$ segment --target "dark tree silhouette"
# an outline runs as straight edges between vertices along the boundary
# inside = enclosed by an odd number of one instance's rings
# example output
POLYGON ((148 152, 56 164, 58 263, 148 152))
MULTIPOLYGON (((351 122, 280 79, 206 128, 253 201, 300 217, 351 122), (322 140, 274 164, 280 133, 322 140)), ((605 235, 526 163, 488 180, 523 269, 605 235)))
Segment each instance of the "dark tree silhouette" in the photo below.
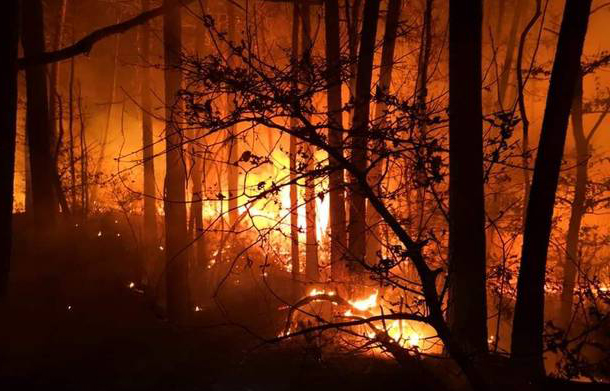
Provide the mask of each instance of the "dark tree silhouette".
POLYGON ((528 205, 525 224, 521 264, 517 286, 517 297, 513 325, 511 347, 511 356, 534 377, 544 376, 543 347, 545 277, 547 254, 552 222, 554 203, 566 136, 569 115, 580 67, 580 59, 586 34, 591 0, 566 0, 549 87, 528 205))
MULTIPOLYGON (((372 73, 379 9, 379 1, 367 0, 364 5, 363 18, 357 69, 354 115, 351 132, 351 162, 359 171, 364 172, 367 167, 367 145, 369 126, 369 113, 370 109, 372 73)), ((360 262, 364 262, 366 254, 366 199, 360 188, 359 180, 352 177, 350 182, 349 207, 348 242, 349 256, 354 267, 360 262)))
POLYGON ((0 22, 0 36, 4 38, 0 42, 0 71, 3 75, 0 87, 0 126, 2 130, 2 142, 0 142, 0 229, 3 233, 0 237, 0 300, 7 294, 12 246, 13 184, 14 179, 17 107, 17 64, 19 29, 19 0, 10 0, 5 3, 0 22))
MULTIPOLYGON (((146 23, 141 26, 140 37, 140 54, 143 65, 141 70, 140 77, 142 128, 142 148, 143 170, 143 191, 144 213, 143 240, 147 249, 152 247, 157 239, 156 214, 156 196, 154 162, 153 135, 151 111, 152 111, 150 74, 148 61, 150 61, 150 26, 146 23)), ((150 5, 149 0, 141 0, 142 11, 146 12, 150 5)), ((151 270, 146 264, 144 267, 145 273, 151 270)))
POLYGON ((163 40, 166 71, 164 71, 165 83, 166 124, 165 132, 166 148, 165 211, 166 245, 166 262, 165 269, 167 289, 167 307, 169 318, 174 321, 181 323, 186 320, 190 311, 188 281, 188 259, 187 254, 188 238, 187 234, 185 197, 186 187, 186 170, 184 157, 182 149, 183 137, 178 123, 179 101, 178 95, 182 82, 181 67, 182 60, 181 53, 181 9, 177 7, 167 7, 171 2, 179 4, 180 0, 164 0, 165 8, 163 31, 163 40))
POLYGON ((468 2, 451 0, 450 7, 449 70, 449 208, 449 287, 448 321, 457 341, 461 343, 467 351, 481 353, 487 351, 486 264, 485 256, 483 146, 481 84, 481 44, 482 0, 473 0, 468 2))
MULTIPOLYGON (((35 65, 26 68, 26 90, 27 100, 26 123, 32 184, 33 210, 33 218, 36 227, 40 229, 51 227, 57 219, 58 211, 58 201, 55 183, 56 175, 51 149, 51 141, 52 129, 49 114, 49 107, 46 70, 44 65, 35 65)), ((45 51, 45 42, 42 0, 23 0, 23 9, 28 11, 23 13, 23 24, 22 45, 25 56, 36 56, 45 51)))
MULTIPOLYGON (((327 72, 327 83, 329 87, 327 93, 328 118, 329 126, 328 136, 330 145, 337 150, 337 153, 343 155, 343 133, 342 88, 340 72, 340 54, 339 4, 338 0, 325 0, 325 48, 327 72)), ((330 253, 332 279, 339 280, 345 277, 346 267, 345 261, 346 241, 346 219, 345 210, 344 171, 338 164, 337 160, 330 157, 329 162, 334 168, 329 177, 330 230, 331 244, 330 253)))

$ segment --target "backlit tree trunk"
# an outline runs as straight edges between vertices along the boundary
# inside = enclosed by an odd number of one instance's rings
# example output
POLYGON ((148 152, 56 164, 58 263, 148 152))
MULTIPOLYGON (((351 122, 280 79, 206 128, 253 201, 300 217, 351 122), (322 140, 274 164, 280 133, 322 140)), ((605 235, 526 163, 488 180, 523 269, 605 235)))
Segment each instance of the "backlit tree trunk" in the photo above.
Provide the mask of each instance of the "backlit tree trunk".
MULTIPOLYGON (((60 62, 54 62, 51 66, 51 70, 49 78, 49 85, 50 93, 49 97, 50 103, 50 118, 54 131, 53 136, 57 136, 58 131, 57 127, 61 125, 62 118, 58 117, 58 95, 59 77, 60 73, 59 70, 60 62)), ((53 50, 57 50, 61 47, 65 21, 67 5, 67 0, 61 0, 60 7, 58 13, 57 24, 55 28, 53 40, 53 50)))
POLYGON ((513 65, 514 55, 519 33, 519 27, 525 3, 524 0, 516 0, 516 4, 514 8, 514 12, 509 33, 505 56, 500 76, 498 88, 499 105, 502 109, 503 106, 511 78, 511 74, 513 69, 513 65))
MULTIPOLYGON (((343 142, 342 98, 341 94, 342 88, 340 76, 340 42, 339 19, 339 7, 338 0, 325 0, 325 28, 327 77, 328 88, 327 93, 328 121, 330 126, 328 138, 330 146, 336 149, 342 156, 343 142)), ((345 276, 346 226, 344 180, 344 170, 340 168, 338 162, 331 157, 329 161, 330 165, 337 168, 331 172, 329 179, 329 212, 331 242, 330 246, 331 274, 333 280, 342 280, 345 276)))
MULTIPOLYGON (((46 70, 44 65, 37 65, 26 68, 26 91, 27 101, 26 122, 31 172, 33 211, 33 222, 38 229, 48 228, 54 225, 58 214, 58 204, 55 184, 56 174, 54 170, 54 160, 51 153, 52 128, 49 119, 49 114, 46 70)), ((23 27, 22 44, 25 56, 34 56, 45 51, 45 43, 42 0, 23 0, 23 9, 28 11, 23 13, 23 27)))
MULTIPOLYGON (((378 91, 382 96, 388 94, 392 78, 392 72, 394 64, 394 56, 396 37, 401 9, 401 0, 390 0, 388 6, 381 59, 380 74, 379 78, 378 91)), ((366 255, 367 262, 374 264, 380 255, 382 241, 380 224, 382 219, 373 207, 367 207, 367 223, 368 229, 366 255)), ((382 168, 384 160, 379 160, 379 156, 374 151, 383 149, 384 145, 378 145, 374 141, 372 145, 371 164, 375 164, 371 169, 369 176, 369 182, 377 194, 381 194, 382 168)), ((386 123, 386 105, 382 99, 375 106, 374 119, 377 125, 383 128, 386 123)))
MULTIPOLYGON (((356 94, 353 123, 350 136, 351 140, 351 163, 361 172, 365 172, 367 165, 367 146, 369 127, 369 114, 370 108, 372 71, 379 10, 379 1, 373 0, 367 0, 364 5, 363 16, 363 23, 360 42, 356 86, 356 94)), ((366 253, 366 200, 358 183, 358 179, 352 177, 350 185, 348 239, 349 256, 353 266, 352 270, 359 270, 358 263, 364 262, 366 253)))
MULTIPOLYGON (((238 209, 239 185, 237 160, 239 156, 239 143, 236 137, 236 126, 231 126, 228 130, 228 157, 227 155, 228 195, 229 219, 230 227, 234 228, 239 214, 238 209)), ((237 39, 236 28, 235 5, 231 2, 227 2, 227 17, 228 37, 229 41, 239 44, 236 40, 237 39)), ((235 108, 232 94, 227 94, 227 107, 228 115, 231 115, 235 108)), ((235 64, 235 59, 230 51, 228 60, 231 64, 235 64)))
POLYGON ((566 241, 566 252, 563 265, 563 281, 561 301, 560 322, 563 327, 568 326, 572 315, 573 296, 576 278, 580 264, 580 257, 578 253, 580 228, 585 212, 586 191, 588 178, 589 143, 585 135, 583 125, 583 74, 579 72, 571 109, 573 134, 576 147, 576 179, 567 236, 566 241))
MULTIPOLYGON (((294 281, 298 280, 300 272, 299 238, 298 215, 298 190, 296 182, 297 174, 296 156, 297 152, 297 140, 295 136, 290 135, 289 156, 290 184, 289 190, 290 194, 290 222, 291 228, 290 232, 291 244, 291 261, 292 277, 294 281)), ((293 4, 292 24, 291 61, 296 65, 299 54, 299 20, 300 16, 299 5, 296 1, 293 4)), ((295 66, 293 71, 292 84, 292 88, 296 91, 298 87, 298 71, 295 66)), ((291 118, 290 125, 292 129, 297 129, 297 122, 296 118, 291 118)))
POLYGON ((517 296, 513 324, 511 350, 512 358, 532 372, 532 376, 544 376, 543 349, 544 305, 544 290, 547 253, 551 229, 554 203, 566 136, 569 115, 578 75, 584 39, 586 34, 591 0, 567 0, 565 6, 549 87, 531 188, 526 217, 521 262, 517 286, 517 296))
POLYGON ((0 144, 0 229, 2 233, 0 237, 0 299, 6 296, 7 292, 12 248, 13 183, 14 179, 16 134, 17 102, 17 64, 19 29, 19 0, 7 0, 4 5, 0 19, 0 72, 3 76, 0 80, 0 127, 2 131, 2 140, 0 144))
MULTIPOLYGON (((156 193, 154 165, 153 130, 151 112, 152 111, 149 63, 150 51, 150 28, 148 24, 143 24, 140 29, 140 41, 141 58, 143 65, 140 72, 140 76, 142 128, 143 192, 144 214, 143 239, 146 252, 152 255, 157 238, 156 213, 156 193)), ((141 0, 142 13, 150 8, 150 4, 149 0, 141 0)), ((145 279, 149 278, 148 274, 152 271, 149 265, 144 265, 145 279)), ((149 263, 153 259, 148 259, 149 263)))
MULTIPOLYGON (((165 269, 167 289, 167 307, 169 318, 174 321, 182 323, 187 319, 190 307, 189 302, 188 275, 188 259, 186 249, 188 243, 186 219, 185 193, 186 189, 185 163, 182 147, 182 137, 181 130, 177 121, 179 117, 179 103, 177 95, 181 86, 181 8, 173 7, 166 10, 164 14, 163 39, 165 62, 164 80, 165 85, 166 123, 165 133, 166 149, 165 209, 166 247, 166 262, 165 269)), ((164 4, 181 1, 179 0, 164 0, 164 4)))
POLYGON ((481 85, 481 52, 482 0, 463 1, 451 0, 450 5, 449 71, 449 208, 449 285, 448 322, 452 333, 467 352, 480 354, 487 351, 486 266, 485 255, 483 145, 481 85))
MULTIPOLYGON (((120 34, 115 37, 112 74, 112 80, 109 100, 106 112, 105 126, 100 145, 100 152, 95 166, 96 174, 102 172, 103 172, 103 166, 106 156, 106 151, 112 118, 112 110, 115 103, 116 97, 117 83, 119 67, 118 59, 120 47, 120 34)), ((97 200, 99 189, 98 183, 94 183, 91 193, 91 200, 94 204, 97 200)), ((118 24, 120 18, 120 12, 117 11, 116 19, 118 24)))
MULTIPOLYGON (((305 188, 306 229, 306 276, 308 281, 319 281, 319 269, 318 248, 316 214, 316 201, 315 182, 313 178, 307 177, 304 182, 305 188)), ((301 82, 308 83, 309 64, 311 64, 311 53, 313 49, 311 38, 310 11, 308 3, 304 2, 301 6, 302 28, 302 38, 303 64, 305 64, 305 71, 301 82)), ((306 166, 306 172, 313 170, 316 162, 315 155, 315 149, 309 144, 305 144, 306 166)))
MULTIPOLYGON (((194 221, 194 230, 193 239, 196 240, 195 253, 195 262, 203 271, 206 266, 207 255, 206 238, 204 234, 203 219, 203 199, 204 189, 203 185, 205 178, 204 169, 205 171, 205 161, 204 150, 200 145, 205 142, 205 138, 202 138, 193 144, 192 192, 191 209, 191 214, 194 221)), ((208 54, 208 48, 206 45, 205 36, 206 32, 203 24, 200 20, 196 19, 195 40, 195 50, 200 56, 204 56, 208 54)), ((207 12, 204 7, 201 12, 207 12)))

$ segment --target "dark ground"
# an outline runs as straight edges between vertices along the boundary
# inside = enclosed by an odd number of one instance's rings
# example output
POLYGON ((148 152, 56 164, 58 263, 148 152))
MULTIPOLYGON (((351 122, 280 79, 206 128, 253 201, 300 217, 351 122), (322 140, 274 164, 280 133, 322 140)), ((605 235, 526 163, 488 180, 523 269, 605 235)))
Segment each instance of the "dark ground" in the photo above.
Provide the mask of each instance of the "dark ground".
MULTIPOLYGON (((457 369, 447 360, 427 360, 428 374, 419 376, 417 370, 404 371, 391 360, 369 355, 341 354, 325 349, 314 349, 301 338, 279 345, 262 344, 258 336, 274 337, 284 324, 277 303, 261 295, 259 290, 229 289, 236 294, 223 298, 223 312, 211 302, 198 302, 204 310, 194 313, 195 318, 190 327, 176 327, 167 322, 142 294, 128 286, 136 278, 141 251, 133 243, 132 230, 121 217, 109 215, 88 223, 85 228, 71 223, 69 229, 52 233, 48 238, 38 238, 25 229, 24 216, 18 216, 15 223, 16 235, 9 298, 0 305, 0 391, 9 390, 129 391, 136 390, 188 391, 192 390, 247 391, 305 390, 309 391, 410 390, 459 390, 464 383, 457 377, 457 369)), ((487 376, 497 384, 493 389, 524 390, 522 379, 492 362, 488 365, 487 376)), ((554 391, 607 389, 603 386, 581 385, 557 382, 544 387, 554 391)))
MULTIPOLYGON (((109 216, 87 226, 86 230, 76 226, 68 235, 56 235, 44 246, 21 227, 23 222, 17 221, 17 236, 9 299, 1 306, 0 337, 0 390, 44 389, 73 390, 302 390, 361 390, 375 388, 407 389, 397 367, 389 361, 365 357, 345 356, 319 359, 299 341, 279 346, 265 345, 253 350, 262 342, 242 328, 228 325, 216 326, 227 321, 214 306, 206 306, 206 310, 196 313, 195 327, 175 328, 158 316, 142 295, 127 286, 134 276, 136 252, 126 244, 129 228, 120 223, 114 224, 115 217, 109 216)), ((259 313, 252 316, 252 327, 268 334, 274 330, 263 330, 271 323, 259 313)), ((252 304, 248 298, 243 298, 243 310, 246 314, 252 304)), ((239 305, 239 298, 233 301, 234 311, 239 305)))

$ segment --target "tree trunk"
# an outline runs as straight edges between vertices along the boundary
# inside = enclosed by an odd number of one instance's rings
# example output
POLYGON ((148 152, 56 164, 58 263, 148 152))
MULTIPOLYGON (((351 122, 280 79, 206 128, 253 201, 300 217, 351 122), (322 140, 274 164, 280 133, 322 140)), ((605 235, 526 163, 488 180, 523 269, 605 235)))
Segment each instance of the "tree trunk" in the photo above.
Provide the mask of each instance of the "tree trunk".
POLYGON ((0 22, 0 36, 4 38, 0 42, 0 71, 2 75, 0 91, 0 128, 4 134, 0 146, 0 229, 3 233, 0 237, 0 301, 7 295, 12 247, 13 184, 14 180, 16 134, 18 73, 17 68, 19 29, 19 0, 10 0, 5 3, 0 22))
MULTIPOLYGON (((50 93, 49 97, 50 115, 50 119, 53 129, 53 139, 57 134, 56 126, 58 127, 63 119, 57 115, 58 102, 59 92, 58 94, 59 76, 60 75, 59 68, 60 62, 54 62, 51 66, 51 70, 49 78, 49 85, 50 93)), ((57 50, 61 47, 67 7, 67 0, 61 0, 55 33, 53 40, 53 50, 57 50)), ((54 157, 57 161, 57 156, 54 157)), ((52 147, 54 144, 52 141, 52 147)))
POLYGON ((528 205, 524 234, 521 265, 518 278, 516 303, 513 324, 511 350, 512 358, 529 370, 534 377, 544 375, 543 350, 544 304, 544 290, 547 253, 552 224, 553 209, 566 135, 570 109, 578 76, 583 44, 586 33, 591 0, 567 0, 564 11, 549 87, 528 205))
MULTIPOLYGON (((69 96, 68 103, 69 119, 68 128, 70 140, 69 149, 69 156, 71 187, 71 208, 75 213, 77 208, 76 201, 77 196, 76 191, 76 174, 74 150, 74 88, 75 66, 75 58, 70 58, 70 71, 68 87, 69 88, 68 95, 69 96)), ((59 118, 60 128, 63 118, 59 118)))
POLYGON ((560 323, 563 327, 568 327, 572 316, 573 294, 580 261, 580 257, 578 253, 580 228, 585 212, 586 192, 588 176, 589 143, 585 135, 583 125, 583 76, 579 71, 571 109, 573 134, 576 147, 576 179, 567 236, 566 241, 566 252, 563 267, 563 283, 561 300, 560 323))
MULTIPOLYGON (((204 235, 203 218, 203 201, 204 188, 203 184, 205 179, 204 168, 205 170, 205 152, 200 144, 205 142, 205 138, 201 138, 193 144, 192 192, 191 209, 191 214, 194 221, 194 232, 193 239, 196 240, 195 251, 195 263, 201 270, 206 270, 207 264, 207 239, 204 235)), ((195 52, 202 51, 199 55, 203 57, 208 54, 208 48, 206 45, 204 37, 206 32, 203 23, 199 19, 195 19, 196 26, 195 33, 195 52)), ((204 7, 201 12, 206 12, 204 7)))
POLYGON ((79 83, 78 96, 77 100, 79 113, 80 127, 79 133, 80 135, 81 171, 81 218, 83 223, 87 215, 89 202, 88 173, 88 155, 86 139, 86 130, 82 106, 82 93, 80 84, 79 83))
MULTIPOLYGON (((44 64, 26 68, 26 92, 27 100, 26 123, 32 182, 33 221, 38 230, 52 227, 56 221, 58 212, 58 205, 55 180, 57 174, 53 168, 54 162, 51 152, 51 139, 52 132, 49 114, 46 71, 44 64)), ((23 0, 23 8, 29 12, 23 12, 23 27, 22 44, 25 56, 35 56, 45 51, 45 43, 43 13, 43 8, 41 0, 23 0)))
MULTIPOLYGON (((339 18, 339 7, 338 0, 325 0, 325 20, 326 64, 328 69, 326 81, 328 85, 327 97, 329 132, 329 145, 334 148, 343 156, 343 135, 342 88, 340 76, 340 41, 339 18)), ((346 228, 344 178, 344 171, 335 159, 331 157, 328 162, 334 168, 329 177, 329 192, 330 248, 331 276, 333 281, 339 281, 345 278, 346 270, 345 258, 346 242, 346 228)))
MULTIPOLYGON (((100 152, 95 167, 95 171, 94 175, 97 175, 103 171, 103 167, 108 141, 108 137, 112 120, 112 110, 115 103, 119 66, 118 61, 120 46, 120 35, 116 35, 115 40, 113 61, 112 76, 112 81, 110 95, 106 115, 105 127, 100 144, 100 152)), ((97 183, 94 183, 91 193, 91 201, 95 204, 98 195, 99 187, 97 183)), ((117 23, 119 23, 121 15, 118 10, 116 16, 117 23)))
MULTIPOLYGON (((345 18, 347 25, 347 33, 350 64, 350 72, 349 89, 350 99, 355 99, 356 91, 356 83, 358 67, 358 55, 357 57, 359 41, 358 31, 360 10, 362 1, 360 0, 345 0, 345 18)), ((353 109, 350 118, 350 125, 353 119, 353 109)))
MULTIPOLYGON (((229 221, 231 229, 235 229, 235 225, 237 221, 239 214, 238 208, 239 190, 238 168, 237 163, 239 155, 239 144, 236 135, 236 126, 234 125, 228 129, 228 155, 227 160, 228 166, 227 170, 228 180, 228 193, 229 221)), ((235 5, 231 2, 227 2, 227 8, 228 40, 235 43, 237 38, 236 29, 235 5)), ((227 115, 231 115, 235 108, 232 95, 227 94, 227 115)), ((229 50, 228 58, 229 64, 232 65, 236 62, 232 54, 229 50)))
MULTIPOLYGON (((289 188, 290 196, 290 224, 291 228, 290 232, 291 242, 291 261, 292 277, 294 281, 298 280, 300 272, 299 239, 298 214, 298 192, 296 180, 297 176, 297 164, 296 160, 297 148, 297 140, 295 136, 290 135, 289 146, 289 158, 290 184, 289 188)), ((293 2, 292 31, 292 47, 291 60, 294 65, 293 67, 292 88, 296 91, 298 87, 298 71, 296 67, 299 54, 299 44, 298 40, 299 34, 299 21, 300 15, 298 2, 293 2)), ((292 129, 297 129, 297 123, 295 118, 290 118, 290 125, 292 129)), ((298 290, 294 292, 296 298, 298 295, 298 290)))
MULTIPOLYGON (((431 50, 432 38, 432 18, 433 0, 426 0, 426 7, 424 13, 424 22, 420 42, 420 48, 418 62, 418 68, 416 90, 416 107, 418 118, 419 141, 422 145, 426 142, 427 124, 428 69, 431 50)), ((415 218, 417 230, 417 236, 420 236, 423 229, 424 222, 425 200, 425 187, 420 184, 416 188, 416 205, 415 218)), ((407 190, 407 196, 410 197, 410 192, 407 190)), ((410 210, 407 216, 411 216, 410 210)), ((421 170, 421 168, 416 168, 416 170, 421 170)), ((426 173, 422 173, 423 178, 426 173)), ((407 179, 404 183, 408 183, 407 179)), ((416 176, 419 177, 419 172, 416 176)))
MULTIPOLYGON (((182 78, 181 71, 181 7, 171 7, 164 12, 163 40, 165 61, 164 79, 165 83, 166 124, 165 134, 166 146, 165 209, 166 245, 166 265, 167 309, 170 320, 181 323, 187 320, 190 309, 189 300, 188 277, 188 258, 185 249, 188 243, 186 221, 185 189, 186 185, 185 164, 182 147, 182 139, 181 130, 177 122, 179 100, 178 93, 181 87, 182 78)), ((164 6, 172 2, 177 2, 181 0, 164 0, 164 6)))
POLYGON ((524 0, 516 0, 516 5, 515 7, 507 44, 504 63, 501 71, 498 89, 499 103, 500 108, 503 108, 503 104, 505 99, 511 74, 515 50, 519 32, 518 30, 524 6, 525 6, 524 0))
MULTIPOLYGON (((370 108, 372 71, 379 10, 379 1, 373 0, 367 0, 364 5, 362 30, 361 34, 356 86, 356 94, 353 123, 351 131, 351 163, 361 172, 365 172, 367 165, 367 146, 369 127, 369 114, 370 108)), ((348 247, 352 270, 361 270, 358 264, 364 262, 366 253, 366 200, 357 179, 352 176, 350 186, 348 238, 348 247)))
MULTIPOLYGON (((394 64, 394 55, 397 32, 401 10, 401 0, 389 0, 385 26, 384 38, 381 59, 378 93, 382 96, 388 94, 392 78, 392 72, 394 64)), ((369 206, 367 209, 367 217, 366 217, 368 229, 366 253, 366 261, 373 264, 379 259, 382 246, 381 237, 381 218, 374 208, 369 206)), ((379 156, 372 151, 371 157, 371 164, 375 165, 370 169, 369 182, 377 194, 381 194, 382 168, 384 160, 379 160, 379 156)), ((383 128, 387 122, 385 118, 387 107, 383 100, 376 103, 375 108, 374 120, 377 126, 383 128)), ((373 144, 371 150, 373 151, 385 149, 383 139, 377 144, 373 144)))
POLYGON ((450 6, 449 75, 449 171, 449 286, 448 323, 455 338, 469 354, 481 354, 487 351, 486 267, 485 250, 485 229, 482 109, 481 89, 482 85, 481 66, 482 0, 459 1, 451 0, 450 6))
MULTIPOLYGON (((143 24, 140 33, 141 40, 140 44, 141 58, 143 64, 140 75, 141 89, 142 125, 143 190, 144 215, 143 240, 145 248, 152 252, 157 240, 156 205, 156 195, 153 133, 152 118, 151 90, 149 65, 150 49, 150 26, 147 24, 143 24)), ((141 0, 142 12, 148 11, 150 5, 150 0, 141 0)), ((153 272, 145 264, 145 273, 153 272)))
MULTIPOLYGON (((319 269, 318 248, 316 214, 316 203, 315 180, 308 175, 304 182, 305 192, 306 226, 306 276, 307 280, 315 282, 319 281, 319 269)), ((310 11, 308 3, 304 2, 301 6, 302 30, 302 45, 304 72, 301 82, 309 83, 309 66, 311 63, 311 53, 313 49, 311 38, 310 11)), ((306 166, 306 172, 310 172, 314 169, 316 161, 315 156, 315 149, 309 144, 305 144, 306 166)))

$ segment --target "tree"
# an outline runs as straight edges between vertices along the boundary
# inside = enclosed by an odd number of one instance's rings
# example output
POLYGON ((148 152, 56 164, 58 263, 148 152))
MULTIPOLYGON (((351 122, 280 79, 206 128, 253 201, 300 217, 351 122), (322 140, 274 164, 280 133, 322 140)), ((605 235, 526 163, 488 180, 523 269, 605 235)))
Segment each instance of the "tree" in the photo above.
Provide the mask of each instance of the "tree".
POLYGON ((487 351, 487 327, 484 190, 481 79, 481 44, 482 0, 473 0, 467 2, 452 0, 450 4, 449 71, 449 275, 448 323, 455 337, 469 352, 482 353, 487 351))
MULTIPOLYGON (((327 93, 328 118, 329 126, 328 136, 330 145, 337 150, 337 153, 343 155, 343 119, 341 91, 342 87, 340 73, 340 54, 339 7, 338 0, 325 0, 325 48, 327 72, 327 83, 329 87, 327 93)), ((344 180, 344 171, 338 164, 337 160, 330 156, 329 163, 333 168, 329 176, 329 212, 331 246, 330 250, 331 274, 333 280, 340 280, 345 277, 346 228, 344 180)))
POLYGON ((188 259, 186 249, 188 245, 185 198, 186 186, 186 169, 182 146, 182 134, 178 122, 180 100, 178 94, 181 87, 182 77, 180 68, 182 64, 181 49, 182 40, 181 35, 181 10, 177 7, 168 7, 172 3, 179 3, 181 0, 164 0, 165 9, 163 31, 163 38, 165 65, 164 75, 165 89, 166 119, 165 130, 166 152, 166 170, 164 204, 165 208, 166 252, 166 263, 165 267, 167 291, 167 307, 169 318, 174 321, 182 323, 186 321, 190 310, 188 282, 188 259))
POLYGON ((578 76, 583 45, 587 29, 588 19, 591 4, 591 0, 566 0, 550 81, 533 176, 525 223, 521 263, 517 285, 517 296, 513 323, 511 347, 511 357, 522 366, 534 377, 544 376, 543 349, 544 305, 544 290, 547 253, 551 230, 554 203, 566 136, 569 115, 578 76))
MULTIPOLYGON (((58 129, 61 125, 62 118, 59 118, 57 114, 57 110, 59 94, 58 89, 60 72, 59 71, 60 62, 54 62, 51 66, 49 85, 50 93, 49 97, 50 103, 50 119, 53 125, 54 132, 53 136, 57 136, 57 131, 55 128, 57 122, 58 129)), ((58 16, 53 38, 53 50, 57 50, 61 47, 67 7, 67 0, 61 0, 60 6, 58 12, 58 16)), ((58 156, 54 156, 56 161, 58 156)))
MULTIPOLYGON (((306 276, 309 281, 319 281, 319 269, 318 248, 316 214, 316 195, 314 178, 307 176, 304 182, 305 192, 306 226, 306 241, 305 246, 306 250, 305 265, 306 276)), ((305 89, 309 83, 311 60, 311 53, 313 49, 313 44, 311 36, 310 9, 308 3, 304 2, 301 6, 300 11, 302 22, 302 52, 303 74, 301 78, 301 82, 306 84, 305 89)), ((315 153, 315 149, 309 144, 303 144, 306 169, 311 172, 316 162, 315 153)))
POLYGON ((518 30, 522 16, 523 10, 525 3, 523 0, 517 0, 514 9, 513 17, 511 23, 505 57, 500 76, 498 87, 498 97, 500 108, 503 108, 503 104, 506 96, 511 75, 512 68, 516 44, 517 44, 518 30))
MULTIPOLYGON (((234 230, 237 223, 239 213, 238 208, 239 195, 238 170, 239 144, 236 133, 236 127, 233 126, 228 129, 227 135, 228 141, 227 164, 228 207, 229 221, 229 226, 234 230)), ((237 44, 235 5, 231 2, 227 2, 227 21, 228 39, 233 44, 237 44)), ((230 117, 235 108, 232 95, 227 94, 227 112, 230 117)), ((236 61, 231 50, 228 55, 228 62, 236 61)))
MULTIPOLYGON (((56 173, 54 169, 54 160, 51 154, 52 129, 50 120, 46 70, 44 65, 34 65, 26 68, 26 92, 27 100, 26 123, 32 183, 33 215, 35 226, 42 229, 51 227, 56 222, 58 211, 58 196, 55 185, 56 173)), ((23 0, 23 8, 29 12, 23 12, 23 25, 22 44, 25 57, 36 56, 45 52, 45 40, 43 18, 43 8, 41 0, 23 0)))
POLYGON ((560 324, 564 327, 568 327, 571 320, 575 283, 581 264, 581 258, 579 254, 579 239, 582 221, 587 208, 587 200, 588 168, 591 151, 591 140, 602 123, 608 112, 609 106, 600 114, 591 130, 585 135, 583 120, 583 71, 580 70, 578 76, 571 109, 572 123, 572 133, 575 141, 576 159, 576 176, 574 186, 574 197, 571 203, 571 209, 566 240, 566 250, 563 262, 563 274, 560 315, 560 324))
MULTIPOLYGON (((153 134, 151 113, 152 109, 151 98, 151 92, 149 64, 150 50, 150 26, 146 23, 141 26, 140 39, 141 60, 143 64, 140 75, 142 130, 143 187, 144 216, 143 237, 144 244, 147 248, 151 248, 157 240, 156 213, 156 195, 155 182, 154 161, 153 134)), ((142 12, 146 12, 150 5, 148 0, 141 0, 142 12)), ((143 270, 147 271, 146 266, 143 270)))
MULTIPOLYGON (((381 99, 376 102, 373 120, 381 127, 385 125, 387 113, 386 114, 387 107, 382 97, 388 94, 392 78, 392 72, 394 64, 394 55, 397 33, 401 10, 401 0, 390 0, 388 6, 381 58, 379 81, 377 89, 377 94, 381 99)), ((366 256, 367 262, 374 263, 378 256, 381 250, 381 233, 380 226, 381 218, 373 207, 367 207, 367 217, 366 217, 368 229, 366 256)), ((373 144, 371 158, 371 166, 369 177, 369 181, 378 194, 381 192, 382 168, 385 159, 380 159, 380 156, 373 151, 383 150, 384 145, 373 144)))
MULTIPOLYGON (((193 222, 194 230, 192 237, 196 242, 195 256, 196 264, 201 268, 207 267, 206 262, 208 255, 206 246, 207 242, 204 236, 203 217, 203 204, 204 188, 203 188, 205 177, 204 171, 206 166, 204 156, 205 152, 200 143, 206 142, 204 137, 199 142, 194 144, 192 150, 193 157, 192 178, 191 222, 193 222)), ((205 31, 203 24, 200 20, 196 19, 195 40, 195 51, 201 51, 201 55, 207 55, 209 49, 204 37, 205 31)), ((205 17, 206 11, 204 3, 202 1, 201 6, 202 17, 205 17)))
MULTIPOLYGON (((298 193, 296 179, 297 181, 297 140, 295 136, 291 134, 289 141, 289 159, 290 183, 289 187, 290 205, 290 219, 291 261, 292 277, 294 281, 298 280, 300 269, 299 238, 298 215, 298 193)), ((291 87, 295 92, 298 88, 298 72, 297 65, 299 54, 299 29, 300 7, 297 1, 293 1, 293 5, 291 47, 291 60, 292 66, 291 72, 292 74, 291 87)), ((296 130, 297 126, 297 120, 293 115, 290 119, 290 125, 291 129, 296 130)), ((295 284, 295 295, 299 294, 295 284)))
MULTIPOLYGON (((112 82, 110 86, 108 105, 106 109, 106 113, 105 126, 100 144, 100 152, 95 167, 95 172, 99 173, 103 172, 104 161, 106 158, 106 151, 112 118, 113 106, 115 105, 119 68, 119 54, 121 41, 120 40, 120 35, 115 36, 112 72, 112 82)), ((98 184, 94 183, 91 193, 92 202, 96 203, 97 194, 99 190, 98 184)), ((121 11, 118 4, 115 4, 116 8, 116 16, 117 24, 120 19, 121 11)))
POLYGON ((0 229, 3 233, 0 237, 0 299, 4 298, 7 294, 12 246, 13 185, 14 177, 17 109, 17 63, 19 32, 19 0, 9 0, 4 5, 4 10, 0 19, 0 34, 3 38, 0 42, 0 70, 3 76, 0 88, 0 129, 2 129, 2 142, 0 142, 0 229))
MULTIPOLYGON (((364 4, 362 29, 361 33, 356 82, 356 93, 352 128, 350 132, 351 144, 351 155, 350 159, 355 168, 361 172, 365 172, 367 167, 367 144, 369 128, 369 113, 370 109, 372 72, 380 1, 368 0, 364 4)), ((359 183, 360 179, 352 176, 350 183, 348 238, 348 244, 349 256, 353 266, 357 270, 356 264, 365 260, 366 252, 366 200, 359 183)))

